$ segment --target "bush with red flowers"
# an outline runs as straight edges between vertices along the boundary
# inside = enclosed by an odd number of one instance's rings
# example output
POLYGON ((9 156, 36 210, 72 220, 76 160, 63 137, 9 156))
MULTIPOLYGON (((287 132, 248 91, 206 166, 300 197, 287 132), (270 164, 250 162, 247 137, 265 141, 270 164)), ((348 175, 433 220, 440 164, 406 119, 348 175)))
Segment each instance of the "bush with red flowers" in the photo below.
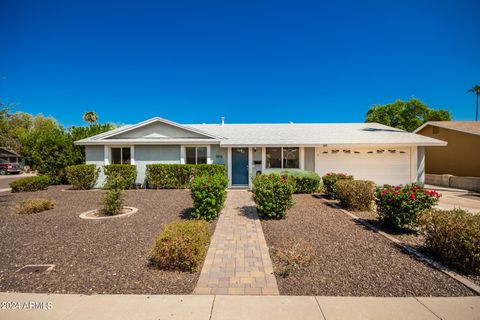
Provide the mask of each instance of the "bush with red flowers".
POLYGON ((396 186, 386 185, 376 189, 375 201, 379 218, 383 222, 388 225, 395 228, 403 228, 415 225, 417 221, 417 216, 423 211, 431 208, 437 204, 441 195, 437 192, 432 190, 428 190, 417 184, 409 184, 404 186, 396 186))
POLYGON ((194 178, 190 184, 191 197, 192 197, 194 204, 194 209, 192 216, 198 219, 203 219, 209 221, 215 219, 219 214, 224 205, 226 197, 226 189, 228 184, 228 180, 224 174, 216 174, 212 175, 201 175, 194 178))
POLYGON ((290 208, 294 205, 293 194, 295 190, 295 182, 291 176, 283 174, 262 174, 255 177, 253 181, 253 189, 254 199, 257 205, 257 209, 259 214, 266 217, 280 219, 286 217, 286 210, 290 208))
POLYGON ((353 176, 351 175, 346 174, 342 173, 335 173, 329 172, 331 173, 328 173, 322 177, 322 181, 324 186, 326 196, 331 199, 337 199, 338 197, 336 182, 342 180, 353 180, 353 176))

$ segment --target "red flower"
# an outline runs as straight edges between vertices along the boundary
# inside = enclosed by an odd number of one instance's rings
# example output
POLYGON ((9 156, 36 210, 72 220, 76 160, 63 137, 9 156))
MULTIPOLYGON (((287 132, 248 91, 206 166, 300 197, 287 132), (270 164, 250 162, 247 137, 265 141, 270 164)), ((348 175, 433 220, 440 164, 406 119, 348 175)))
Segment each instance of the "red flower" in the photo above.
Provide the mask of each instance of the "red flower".
POLYGON ((416 197, 414 193, 412 193, 411 196, 410 196, 413 201, 416 197))

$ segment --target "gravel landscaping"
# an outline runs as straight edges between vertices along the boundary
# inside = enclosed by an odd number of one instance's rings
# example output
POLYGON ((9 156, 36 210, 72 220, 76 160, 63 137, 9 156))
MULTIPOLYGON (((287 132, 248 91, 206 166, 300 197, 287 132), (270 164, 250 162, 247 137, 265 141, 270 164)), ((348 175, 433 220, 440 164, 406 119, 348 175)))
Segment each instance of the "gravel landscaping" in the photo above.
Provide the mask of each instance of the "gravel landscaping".
MULTIPOLYGON (((424 237, 420 234, 413 231, 401 231, 390 228, 381 223, 378 219, 378 215, 372 211, 354 211, 353 214, 388 234, 389 234, 396 238, 415 249, 435 260, 435 257, 433 257, 425 250, 424 243, 424 237)), ((473 282, 480 286, 480 276, 478 275, 466 274, 460 270, 451 266, 450 267, 451 269, 460 274, 466 277, 473 282)))
MULTIPOLYGON (((289 210, 285 220, 262 220, 262 226, 268 246, 272 249, 282 247, 287 240, 303 241, 313 246, 315 253, 314 258, 309 265, 294 270, 285 278, 277 274, 277 278, 280 294, 287 295, 365 296, 466 296, 475 295, 468 288, 439 271, 401 251, 401 249, 387 239, 356 222, 342 211, 330 206, 318 195, 295 195, 296 206, 289 210)), ((274 259, 274 268, 278 267, 274 259)), ((405 237, 415 237, 413 234, 405 237)))
POLYGON ((124 294, 192 294, 200 273, 160 271, 149 266, 147 258, 150 248, 161 229, 162 224, 187 217, 193 204, 188 190, 128 190, 125 205, 138 208, 138 212, 130 216, 113 219, 95 220, 86 220, 79 218, 80 213, 98 208, 104 191, 60 191, 67 186, 52 186, 48 190, 31 193, 0 193, 0 286, 0 291, 91 294, 95 293, 124 294), (31 215, 16 215, 9 210, 15 202, 30 198, 47 198, 55 201, 55 209, 31 215), (53 270, 45 273, 31 274, 14 273, 20 268, 29 264, 55 264, 53 270))

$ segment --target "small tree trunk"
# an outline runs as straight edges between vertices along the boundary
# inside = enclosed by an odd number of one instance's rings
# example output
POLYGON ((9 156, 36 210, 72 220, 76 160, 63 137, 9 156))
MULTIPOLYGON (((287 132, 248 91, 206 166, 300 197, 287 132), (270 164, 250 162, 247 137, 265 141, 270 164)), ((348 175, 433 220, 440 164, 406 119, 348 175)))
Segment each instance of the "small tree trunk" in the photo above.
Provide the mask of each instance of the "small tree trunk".
POLYGON ((479 95, 477 92, 476 99, 476 114, 475 121, 478 121, 478 105, 479 95))

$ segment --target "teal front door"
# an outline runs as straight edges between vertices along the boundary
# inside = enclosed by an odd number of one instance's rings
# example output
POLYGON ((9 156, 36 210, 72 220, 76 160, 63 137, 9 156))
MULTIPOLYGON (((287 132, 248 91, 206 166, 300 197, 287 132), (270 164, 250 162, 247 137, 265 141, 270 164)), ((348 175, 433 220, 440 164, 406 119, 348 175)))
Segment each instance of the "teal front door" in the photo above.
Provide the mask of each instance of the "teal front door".
POLYGON ((248 172, 248 159, 249 155, 248 152, 248 148, 232 148, 232 185, 249 185, 248 172))

